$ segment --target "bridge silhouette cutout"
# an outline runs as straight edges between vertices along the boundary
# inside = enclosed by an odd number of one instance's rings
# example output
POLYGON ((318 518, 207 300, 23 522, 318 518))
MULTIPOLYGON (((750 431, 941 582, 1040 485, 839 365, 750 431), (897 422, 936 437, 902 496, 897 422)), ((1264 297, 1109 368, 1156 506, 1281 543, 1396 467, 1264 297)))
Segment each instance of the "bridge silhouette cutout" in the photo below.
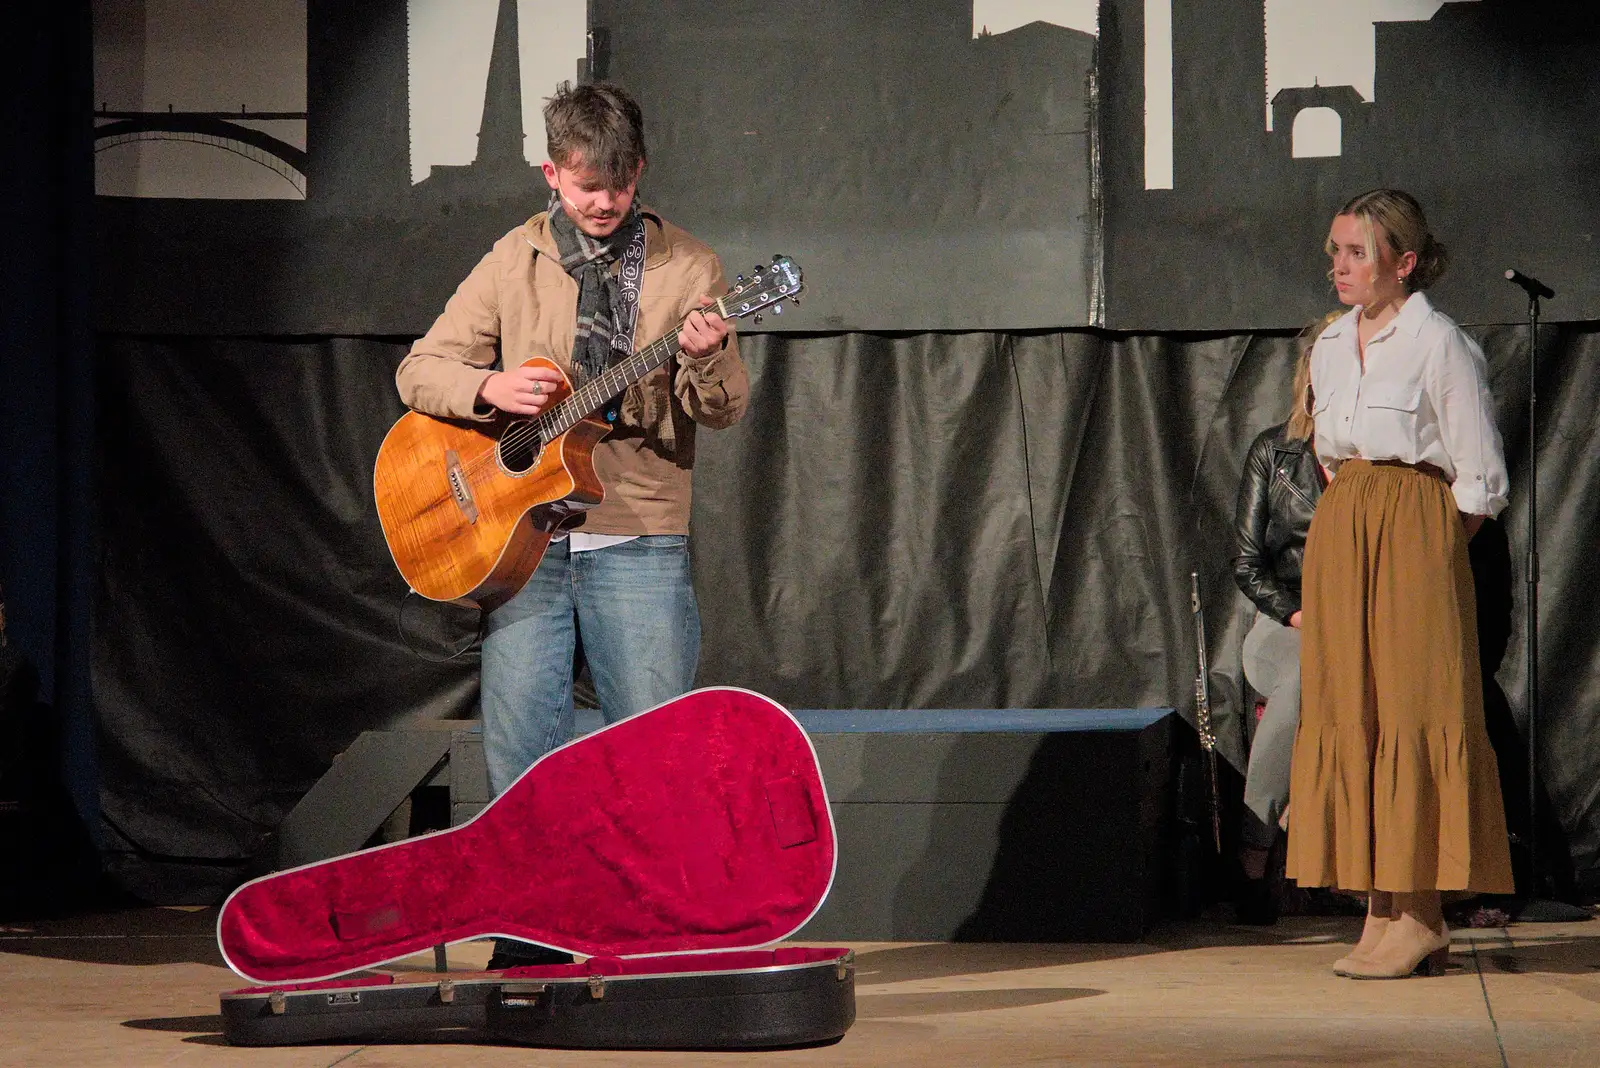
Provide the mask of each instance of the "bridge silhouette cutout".
POLYGON ((96 153, 129 142, 159 140, 198 143, 225 150, 272 170, 291 184, 303 198, 306 194, 306 152, 270 134, 241 124, 248 121, 306 120, 307 112, 193 111, 179 112, 170 110, 151 112, 101 110, 94 113, 96 120, 111 120, 95 126, 94 136, 96 153))

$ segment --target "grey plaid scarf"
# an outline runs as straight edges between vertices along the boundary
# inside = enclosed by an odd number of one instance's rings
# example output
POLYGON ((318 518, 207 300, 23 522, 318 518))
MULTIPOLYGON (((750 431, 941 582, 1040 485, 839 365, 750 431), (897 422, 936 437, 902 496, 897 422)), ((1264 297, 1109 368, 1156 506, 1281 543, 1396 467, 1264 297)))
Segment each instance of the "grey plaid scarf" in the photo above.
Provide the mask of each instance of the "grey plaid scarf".
POLYGON ((558 196, 552 194, 548 210, 549 229, 555 240, 561 266, 576 282, 579 289, 575 340, 571 361, 578 373, 579 385, 599 375, 615 360, 632 353, 632 328, 638 308, 638 277, 642 271, 644 224, 636 205, 613 233, 605 238, 595 238, 580 231, 567 214, 558 196), (622 280, 609 269, 614 262, 626 258, 623 273, 632 276, 622 280))

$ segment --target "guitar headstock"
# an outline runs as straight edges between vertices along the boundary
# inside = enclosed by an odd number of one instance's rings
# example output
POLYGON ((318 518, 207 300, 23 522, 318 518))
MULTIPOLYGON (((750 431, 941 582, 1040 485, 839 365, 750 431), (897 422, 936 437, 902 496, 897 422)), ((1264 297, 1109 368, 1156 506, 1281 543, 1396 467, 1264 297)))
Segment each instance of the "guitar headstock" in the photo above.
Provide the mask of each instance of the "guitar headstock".
POLYGON ((775 255, 771 263, 755 266, 753 277, 738 276, 734 287, 717 302, 718 313, 725 319, 753 316, 753 322, 760 324, 763 310, 771 308, 774 314, 781 314, 784 300, 799 305, 799 294, 803 287, 803 278, 799 266, 787 256, 775 255))

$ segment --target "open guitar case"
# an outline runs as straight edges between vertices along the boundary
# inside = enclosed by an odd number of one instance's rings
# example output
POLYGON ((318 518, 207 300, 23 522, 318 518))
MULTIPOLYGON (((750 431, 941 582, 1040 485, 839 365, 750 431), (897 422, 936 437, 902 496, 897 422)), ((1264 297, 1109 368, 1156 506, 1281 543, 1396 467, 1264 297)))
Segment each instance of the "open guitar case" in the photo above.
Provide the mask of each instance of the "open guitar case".
POLYGON ((699 689, 545 754, 474 819, 461 826, 258 878, 230 894, 218 919, 218 941, 227 964, 255 985, 220 997, 225 1037, 237 1046, 360 1040, 454 1028, 472 1028, 500 1040, 554 1047, 609 1049, 733 1049, 813 1044, 838 1039, 855 1020, 853 957, 848 949, 776 946, 816 913, 832 884, 836 854, 834 828, 814 750, 798 722, 778 704, 749 690, 699 689), (371 968, 439 946, 490 936, 505 936, 576 954, 581 962, 472 973, 373 973, 371 968))

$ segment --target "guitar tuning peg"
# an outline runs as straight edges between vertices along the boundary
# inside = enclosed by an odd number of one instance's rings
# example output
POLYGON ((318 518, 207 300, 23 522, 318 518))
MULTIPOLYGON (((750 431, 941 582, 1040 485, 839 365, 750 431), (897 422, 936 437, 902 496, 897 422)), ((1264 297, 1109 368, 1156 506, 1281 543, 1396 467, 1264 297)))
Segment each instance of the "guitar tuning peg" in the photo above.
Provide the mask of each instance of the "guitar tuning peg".
POLYGON ((755 324, 759 325, 763 320, 763 316, 761 313, 757 313, 753 320, 755 324))
POLYGON ((745 279, 743 275, 741 274, 736 276, 736 283, 743 283, 745 279))
POLYGON ((792 304, 796 306, 800 306, 800 297, 796 295, 789 298, 792 304))
POLYGON ((773 305, 773 310, 774 314, 781 314, 783 307, 782 303, 780 302, 773 305))
POLYGON ((781 254, 774 253, 772 257, 772 262, 775 264, 781 261, 781 254))

